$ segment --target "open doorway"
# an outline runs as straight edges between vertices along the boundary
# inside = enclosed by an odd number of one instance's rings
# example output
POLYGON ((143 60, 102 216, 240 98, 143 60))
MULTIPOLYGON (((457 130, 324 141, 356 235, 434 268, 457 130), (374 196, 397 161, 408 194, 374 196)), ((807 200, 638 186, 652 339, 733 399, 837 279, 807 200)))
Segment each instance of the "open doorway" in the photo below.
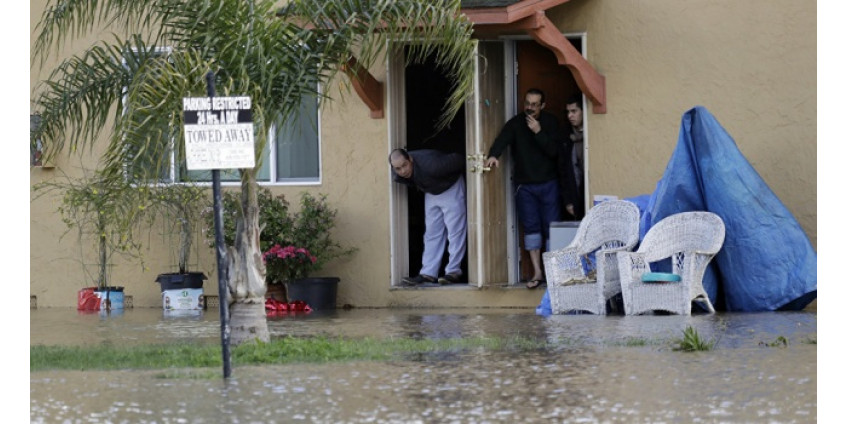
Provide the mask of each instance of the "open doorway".
MULTIPOLYGON (((559 64, 554 53, 546 47, 533 40, 514 40, 515 75, 513 75, 515 107, 516 112, 523 109, 524 95, 529 88, 540 88, 545 94, 545 110, 556 117, 561 132, 564 136, 570 127, 567 117, 566 101, 574 96, 580 94, 580 90, 574 77, 567 67, 559 64)), ((519 264, 516 282, 530 278, 533 274, 533 268, 528 254, 523 247, 524 242, 523 229, 517 224, 515 234, 516 245, 518 249, 519 264)), ((582 37, 567 37, 568 41, 582 54, 582 37)), ((563 212, 561 220, 571 219, 563 212)), ((585 191, 581 197, 585 205, 586 196, 585 191)), ((584 151, 588 149, 588 140, 584 144, 584 151)), ((583 113, 584 121, 587 115, 583 113)), ((584 152, 583 157, 587 157, 584 152)))
MULTIPOLYGON (((433 149, 465 155, 465 113, 464 105, 446 128, 436 132, 436 126, 452 86, 450 80, 437 66, 431 57, 419 63, 410 64, 404 67, 403 107, 405 111, 405 142, 400 145, 409 151, 423 149, 433 149)), ((424 192, 410 188, 407 192, 407 222, 408 274, 415 275, 420 270, 424 244, 423 239, 425 228, 424 203, 424 192)), ((468 255, 466 254, 462 262, 461 268, 464 276, 468 275, 468 255)), ((443 271, 448 259, 446 251, 439 271, 443 271)))

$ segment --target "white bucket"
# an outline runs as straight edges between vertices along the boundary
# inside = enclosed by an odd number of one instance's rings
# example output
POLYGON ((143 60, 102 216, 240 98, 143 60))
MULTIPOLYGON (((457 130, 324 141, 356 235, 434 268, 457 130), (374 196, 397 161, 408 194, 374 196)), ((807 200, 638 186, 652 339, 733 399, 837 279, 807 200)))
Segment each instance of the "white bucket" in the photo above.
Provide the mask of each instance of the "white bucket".
POLYGON ((203 310, 203 289, 179 289, 177 290, 166 290, 162 292, 163 310, 203 310))

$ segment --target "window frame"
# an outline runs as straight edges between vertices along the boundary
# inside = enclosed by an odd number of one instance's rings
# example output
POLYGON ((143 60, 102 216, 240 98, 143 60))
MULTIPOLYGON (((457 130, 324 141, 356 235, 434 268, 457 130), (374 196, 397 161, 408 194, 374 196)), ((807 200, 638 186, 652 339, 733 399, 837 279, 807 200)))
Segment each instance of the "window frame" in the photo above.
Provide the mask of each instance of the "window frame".
MULTIPOLYGON (((289 178, 280 180, 277 174, 277 143, 276 138, 277 124, 272 124, 268 131, 267 156, 268 180, 261 180, 257 177, 257 183, 261 186, 320 186, 323 182, 322 127, 322 115, 320 97, 322 93, 322 88, 319 84, 315 100, 315 117, 317 152, 317 175, 313 177, 289 178)), ((191 184, 203 186, 212 186, 212 180, 181 181, 177 179, 179 166, 176 162, 175 141, 172 137, 169 141, 169 158, 168 181, 149 181, 144 184, 153 186, 164 184, 191 184)), ((153 53, 168 55, 173 51, 172 47, 157 46, 153 48, 153 53)), ((122 110, 126 112, 126 98, 128 89, 125 85, 122 89, 122 110)), ((241 181, 221 181, 221 186, 239 186, 241 181)), ((122 57, 122 66, 126 67, 126 57, 122 57)))

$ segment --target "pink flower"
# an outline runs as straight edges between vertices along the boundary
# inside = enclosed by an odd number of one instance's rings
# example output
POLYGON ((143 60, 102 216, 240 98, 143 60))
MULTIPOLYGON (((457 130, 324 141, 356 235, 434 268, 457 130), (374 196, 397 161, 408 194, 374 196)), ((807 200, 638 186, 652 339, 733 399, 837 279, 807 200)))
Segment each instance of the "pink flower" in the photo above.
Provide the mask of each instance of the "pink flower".
POLYGON ((306 277, 313 268, 313 265, 317 263, 317 258, 309 252, 306 248, 289 245, 282 248, 279 244, 275 245, 262 254, 262 258, 266 266, 267 278, 273 282, 279 282, 306 277))

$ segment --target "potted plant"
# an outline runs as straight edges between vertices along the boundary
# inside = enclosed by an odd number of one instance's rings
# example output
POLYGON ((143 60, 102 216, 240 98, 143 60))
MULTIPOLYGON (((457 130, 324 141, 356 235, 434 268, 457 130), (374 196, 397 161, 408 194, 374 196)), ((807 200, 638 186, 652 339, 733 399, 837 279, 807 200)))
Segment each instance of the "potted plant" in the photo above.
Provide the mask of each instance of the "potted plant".
POLYGON ((285 280, 288 298, 292 300, 302 300, 317 310, 324 309, 334 309, 339 278, 335 277, 310 277, 311 273, 320 271, 330 261, 337 258, 349 256, 355 252, 355 248, 346 248, 331 238, 331 231, 335 226, 335 218, 338 210, 330 208, 326 199, 326 194, 321 194, 316 197, 307 192, 302 192, 300 202, 300 209, 294 216, 290 235, 287 244, 301 248, 310 254, 314 256, 314 260, 298 267, 296 277, 285 280))
POLYGON ((203 272, 189 271, 188 264, 194 239, 202 211, 208 203, 205 187, 194 184, 167 184, 157 185, 150 188, 150 197, 153 208, 160 212, 162 222, 165 226, 165 234, 179 234, 177 249, 177 272, 160 273, 154 281, 159 282, 163 297, 163 309, 200 309, 202 305, 202 291, 203 281, 207 278, 203 272), (172 302, 170 298, 181 295, 181 297, 172 302))
MULTIPOLYGON (((335 297, 340 279, 336 277, 311 277, 312 273, 318 272, 331 260, 351 255, 356 249, 343 246, 331 238, 330 232, 335 226, 336 211, 327 205, 326 195, 314 196, 305 192, 301 194, 300 211, 290 214, 289 204, 283 195, 274 195, 266 188, 262 188, 257 192, 260 209, 259 218, 261 232, 259 237, 266 273, 267 296, 286 302, 301 300, 317 310, 335 308, 335 297)), ((232 243, 238 211, 238 193, 226 192, 222 195, 224 234, 225 242, 232 243)), ((210 246, 214 247, 211 211, 205 211, 207 240, 210 246)))
POLYGON ((338 278, 316 286, 321 287, 322 293, 316 293, 310 296, 296 293, 292 300, 303 302, 295 304, 289 301, 289 286, 297 281, 302 281, 316 265, 317 257, 311 254, 306 248, 289 245, 283 246, 276 244, 264 252, 262 258, 266 268, 266 277, 269 289, 267 293, 266 308, 270 310, 294 311, 318 309, 331 309, 335 308, 338 278), (282 302, 276 300, 282 298, 282 302))
POLYGON ((94 286, 82 288, 78 295, 78 310, 102 310, 123 309, 124 299, 124 287, 111 284, 109 271, 114 253, 140 258, 140 245, 133 240, 136 227, 143 214, 143 208, 131 207, 137 203, 128 199, 141 193, 139 189, 119 180, 108 179, 99 174, 95 174, 76 180, 69 179, 65 182, 50 181, 35 186, 34 189, 43 193, 55 190, 62 192, 62 200, 58 210, 69 230, 76 228, 81 245, 85 247, 84 239, 89 239, 96 254, 96 272, 92 273, 88 266, 82 260, 84 272, 94 280, 94 286))

